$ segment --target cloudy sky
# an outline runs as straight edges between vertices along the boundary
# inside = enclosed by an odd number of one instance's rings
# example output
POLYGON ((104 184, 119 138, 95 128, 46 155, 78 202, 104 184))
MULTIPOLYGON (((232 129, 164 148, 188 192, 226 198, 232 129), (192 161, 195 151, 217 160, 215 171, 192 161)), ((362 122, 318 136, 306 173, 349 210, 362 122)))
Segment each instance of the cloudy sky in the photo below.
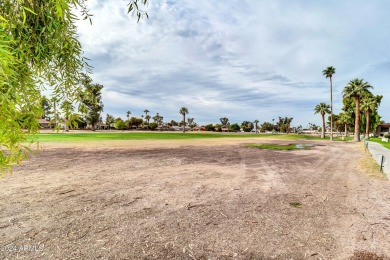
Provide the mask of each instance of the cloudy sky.
POLYGON ((220 117, 228 117, 231 123, 258 119, 261 123, 282 116, 294 117, 293 124, 307 126, 309 122, 319 124, 321 116, 312 114, 315 105, 321 102, 330 103, 329 81, 321 73, 328 65, 337 68, 334 77, 334 112, 339 113, 342 107, 342 90, 349 81, 357 77, 362 78, 374 86, 373 92, 384 96, 379 112, 385 121, 390 122, 390 64, 389 1, 334 0, 320 1, 292 0, 230 0, 220 1, 198 0, 150 0, 146 9, 150 18, 136 22, 136 18, 126 14, 128 2, 120 0, 88 0, 88 7, 93 15, 93 24, 83 20, 78 23, 80 37, 86 57, 90 58, 94 71, 92 77, 95 83, 103 84, 104 119, 106 113, 125 118, 126 111, 130 110, 133 116, 141 116, 147 108, 153 117, 157 112, 164 117, 164 121, 180 120, 179 108, 184 106, 188 107, 190 114, 198 124, 219 123, 220 117))

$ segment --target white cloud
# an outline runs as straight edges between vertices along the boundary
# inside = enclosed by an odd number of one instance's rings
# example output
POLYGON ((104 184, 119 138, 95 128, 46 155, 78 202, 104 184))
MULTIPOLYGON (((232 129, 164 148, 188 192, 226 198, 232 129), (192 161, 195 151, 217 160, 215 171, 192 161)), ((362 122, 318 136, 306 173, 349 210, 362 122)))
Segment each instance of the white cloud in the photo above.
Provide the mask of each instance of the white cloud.
POLYGON ((94 15, 92 27, 85 21, 79 23, 80 37, 87 57, 91 58, 94 71, 93 79, 105 86, 104 93, 105 112, 121 115, 129 109, 139 115, 146 108, 164 115, 165 120, 177 119, 180 106, 189 106, 191 116, 201 123, 218 122, 220 117, 225 116, 238 121, 259 119, 268 121, 279 116, 293 116, 295 124, 319 123, 320 118, 313 114, 313 107, 320 102, 329 102, 329 82, 322 75, 322 70, 329 65, 337 68, 334 78, 335 112, 341 109, 341 90, 354 77, 362 77, 375 86, 374 92, 385 96, 380 110, 386 121, 390 121, 388 99, 390 92, 387 88, 390 51, 387 46, 390 36, 386 33, 389 20, 386 13, 390 6, 388 2, 346 1, 311 2, 305 1, 246 1, 242 0, 222 1, 176 1, 170 0, 150 1, 148 8, 150 19, 136 23, 136 18, 126 15, 126 1, 90 1, 88 5, 94 15))

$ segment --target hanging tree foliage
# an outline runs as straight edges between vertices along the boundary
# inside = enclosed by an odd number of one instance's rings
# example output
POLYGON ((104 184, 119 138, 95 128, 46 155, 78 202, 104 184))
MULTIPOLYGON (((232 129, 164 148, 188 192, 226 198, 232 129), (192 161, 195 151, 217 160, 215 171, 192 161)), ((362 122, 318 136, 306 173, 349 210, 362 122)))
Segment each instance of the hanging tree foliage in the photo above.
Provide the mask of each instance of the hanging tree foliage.
MULTIPOLYGON (((30 154, 30 146, 35 143, 34 134, 39 130, 38 118, 42 115, 41 100, 41 91, 45 85, 50 85, 53 90, 53 95, 58 98, 78 96, 79 87, 77 83, 82 72, 90 72, 90 68, 83 54, 82 48, 77 36, 76 22, 78 18, 74 12, 80 12, 84 19, 91 20, 91 16, 88 12, 85 0, 1 0, 0 5, 0 137, 0 176, 11 169, 12 165, 18 164, 30 154)), ((128 5, 128 13, 134 14, 139 20, 148 14, 139 8, 140 4, 146 5, 148 0, 131 0, 128 5)))

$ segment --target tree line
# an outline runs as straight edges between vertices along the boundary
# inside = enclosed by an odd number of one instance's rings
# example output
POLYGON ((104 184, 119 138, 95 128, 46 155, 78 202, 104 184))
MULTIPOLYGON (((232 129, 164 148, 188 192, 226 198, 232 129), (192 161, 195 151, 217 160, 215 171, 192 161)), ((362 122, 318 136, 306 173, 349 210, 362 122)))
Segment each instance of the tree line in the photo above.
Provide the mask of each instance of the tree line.
POLYGON ((241 132, 239 131, 248 132, 255 131, 256 133, 263 132, 274 132, 289 133, 293 132, 296 133, 301 131, 303 127, 291 127, 292 118, 286 117, 279 117, 277 122, 265 122, 260 125, 260 121, 256 119, 253 122, 245 120, 241 124, 237 123, 231 123, 227 117, 220 118, 220 123, 213 124, 199 125, 195 122, 195 118, 191 117, 186 118, 186 116, 189 112, 188 108, 182 107, 179 111, 183 118, 180 122, 173 120, 164 122, 164 117, 158 113, 153 117, 147 113, 151 112, 147 109, 144 110, 145 115, 141 115, 141 117, 130 117, 132 111, 127 111, 126 114, 127 120, 123 120, 120 116, 116 118, 112 115, 107 113, 105 123, 112 128, 120 130, 129 130, 133 129, 142 130, 172 130, 173 127, 182 127, 178 129, 185 133, 186 129, 194 130, 194 128, 198 128, 198 130, 221 132, 241 132))

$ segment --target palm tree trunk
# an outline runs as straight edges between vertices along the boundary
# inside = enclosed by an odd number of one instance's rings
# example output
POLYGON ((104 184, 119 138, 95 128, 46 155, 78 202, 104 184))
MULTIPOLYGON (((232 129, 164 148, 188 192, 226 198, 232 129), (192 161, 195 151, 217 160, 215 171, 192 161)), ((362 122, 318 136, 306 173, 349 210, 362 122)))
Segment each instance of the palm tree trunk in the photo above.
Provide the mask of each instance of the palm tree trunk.
POLYGON ((65 132, 69 132, 69 121, 68 117, 65 117, 65 132))
POLYGON ((185 114, 183 114, 183 133, 185 133, 185 114))
POLYGON ((360 96, 355 96, 356 101, 355 114, 355 123, 354 138, 353 140, 357 142, 361 141, 360 140, 360 96))
POLYGON ((331 100, 330 105, 331 115, 330 113, 331 119, 331 131, 330 140, 333 140, 333 106, 332 91, 332 77, 330 77, 330 102, 331 100))
POLYGON ((347 137, 347 124, 345 122, 345 137, 347 137))
POLYGON ((365 136, 368 140, 369 136, 370 122, 370 112, 368 109, 366 112, 366 131, 365 136))
POLYGON ((321 114, 322 118, 322 129, 321 138, 325 138, 325 114, 321 114))
POLYGON ((55 122, 55 126, 56 128, 58 124, 57 117, 58 119, 57 114, 56 105, 56 101, 54 99, 54 112, 55 122))

